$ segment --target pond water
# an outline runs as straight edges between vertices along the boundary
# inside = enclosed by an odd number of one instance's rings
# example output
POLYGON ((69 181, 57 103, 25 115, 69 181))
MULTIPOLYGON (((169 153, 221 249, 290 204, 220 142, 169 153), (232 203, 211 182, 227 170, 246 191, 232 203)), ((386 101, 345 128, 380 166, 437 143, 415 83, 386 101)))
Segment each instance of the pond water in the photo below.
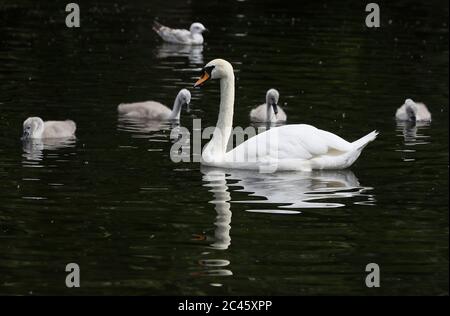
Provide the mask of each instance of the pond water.
POLYGON ((264 295, 281 294, 304 295, 329 294, 385 295, 448 294, 448 1, 412 1, 380 2, 382 28, 370 29, 365 26, 365 5, 356 1, 325 2, 235 1, 103 1, 81 2, 81 28, 66 29, 64 5, 59 1, 41 2, 22 0, 0 5, 0 293, 17 295, 42 294, 99 294, 264 295), (251 107, 263 103, 266 90, 273 87, 281 91, 280 104, 288 114, 288 123, 307 123, 332 132, 352 141, 376 129, 381 133, 349 170, 261 174, 256 172, 205 168, 196 163, 173 163, 170 158, 172 125, 119 119, 115 108, 120 103, 154 99, 170 105, 179 89, 188 88, 192 93, 191 113, 183 112, 180 124, 192 130, 193 118, 202 118, 202 128, 216 125, 219 97, 218 84, 212 82, 201 89, 191 89, 203 64, 217 57, 229 60, 235 68, 237 82, 234 125, 248 127, 251 107), (22 121, 31 115, 48 119, 74 119, 78 124, 77 139, 63 142, 20 142, 22 121), (198 19, 209 29, 204 46, 190 48, 165 44, 150 30, 153 20, 183 28, 198 19), (394 111, 407 98, 425 102, 434 116, 431 124, 411 126, 395 124, 394 111), (65 287, 65 266, 72 261, 81 266, 81 288, 71 289, 65 287), (381 269, 381 288, 367 288, 365 266, 374 261, 381 269))

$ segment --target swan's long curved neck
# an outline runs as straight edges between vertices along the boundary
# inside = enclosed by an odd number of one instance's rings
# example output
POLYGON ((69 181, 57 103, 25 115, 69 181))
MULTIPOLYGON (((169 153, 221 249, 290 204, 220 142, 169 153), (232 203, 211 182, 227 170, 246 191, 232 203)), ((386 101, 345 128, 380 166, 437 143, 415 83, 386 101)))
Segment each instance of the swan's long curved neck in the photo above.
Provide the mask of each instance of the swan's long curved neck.
POLYGON ((235 94, 235 81, 234 74, 232 71, 227 74, 227 76, 221 79, 220 84, 221 93, 220 100, 220 106, 218 119, 214 133, 212 138, 210 142, 210 146, 212 146, 214 156, 219 157, 223 156, 227 151, 227 147, 230 136, 232 131, 233 125, 234 102, 235 94))
POLYGON ((180 96, 178 94, 174 102, 171 114, 169 118, 169 119, 178 120, 180 119, 181 107, 182 105, 180 100, 180 96))
POLYGON ((268 120, 272 118, 272 113, 274 113, 271 105, 270 102, 269 98, 267 96, 266 101, 266 110, 267 118, 268 120))
POLYGON ((204 40, 202 34, 200 33, 191 33, 191 36, 193 40, 194 41, 199 43, 203 43, 204 40))
POLYGON ((35 129, 36 130, 33 130, 31 134, 31 138, 42 138, 43 132, 44 134, 45 125, 44 121, 40 120, 38 122, 37 120, 37 125, 35 129))

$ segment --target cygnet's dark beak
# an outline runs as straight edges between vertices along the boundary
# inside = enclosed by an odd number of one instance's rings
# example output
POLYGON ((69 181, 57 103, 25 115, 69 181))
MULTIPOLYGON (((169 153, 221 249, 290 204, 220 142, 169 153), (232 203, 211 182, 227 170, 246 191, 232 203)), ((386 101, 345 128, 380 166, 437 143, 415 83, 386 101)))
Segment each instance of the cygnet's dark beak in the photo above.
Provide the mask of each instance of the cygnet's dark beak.
POLYGON ((30 136, 30 135, 29 131, 25 130, 24 132, 23 130, 23 134, 21 139, 23 140, 29 138, 30 136))
POLYGON ((272 103, 272 107, 274 111, 275 115, 279 114, 278 113, 278 105, 276 103, 272 103))

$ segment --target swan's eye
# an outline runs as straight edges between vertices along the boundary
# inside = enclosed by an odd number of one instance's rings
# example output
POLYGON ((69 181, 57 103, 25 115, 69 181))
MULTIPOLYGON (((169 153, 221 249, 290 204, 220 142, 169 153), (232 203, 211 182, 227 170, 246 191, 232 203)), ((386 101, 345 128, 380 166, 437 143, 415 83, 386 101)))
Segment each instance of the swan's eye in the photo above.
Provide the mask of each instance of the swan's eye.
POLYGON ((199 76, 201 76, 205 73, 208 73, 210 76, 212 71, 215 67, 216 66, 208 66, 203 68, 202 68, 199 73, 199 76))
POLYGON ((212 71, 215 67, 216 66, 207 66, 209 67, 205 67, 203 70, 203 71, 208 73, 210 76, 212 71))

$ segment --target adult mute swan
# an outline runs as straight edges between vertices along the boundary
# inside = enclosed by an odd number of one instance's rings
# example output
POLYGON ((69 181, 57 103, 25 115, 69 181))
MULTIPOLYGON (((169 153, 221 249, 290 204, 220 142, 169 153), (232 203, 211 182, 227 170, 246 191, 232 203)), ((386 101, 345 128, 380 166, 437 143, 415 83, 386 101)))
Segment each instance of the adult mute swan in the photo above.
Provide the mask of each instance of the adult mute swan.
POLYGON ((169 27, 163 25, 155 21, 153 26, 153 30, 165 41, 171 43, 180 44, 195 45, 199 45, 203 44, 204 40, 202 33, 207 30, 203 24, 197 22, 192 24, 191 25, 189 30, 183 29, 173 29, 169 27))
POLYGON ((166 106, 158 102, 152 101, 134 103, 124 104, 119 104, 118 109, 119 114, 125 117, 132 118, 143 118, 151 120, 180 120, 180 113, 183 106, 185 106, 188 112, 191 99, 191 94, 188 89, 183 89, 179 91, 179 92, 174 102, 173 109, 171 110, 166 106))
POLYGON ((75 122, 70 120, 62 121, 48 121, 44 122, 41 118, 37 117, 30 117, 24 121, 23 126, 23 135, 22 139, 34 139, 57 138, 67 138, 75 136, 76 126, 75 122))
POLYGON ((287 117, 284 111, 278 105, 279 96, 279 92, 275 89, 269 89, 266 94, 266 103, 262 104, 250 111, 250 120, 253 122, 272 122, 270 123, 285 122, 287 117))
POLYGON ((220 104, 218 120, 211 139, 202 152, 202 163, 206 165, 228 168, 247 169, 255 169, 264 172, 271 172, 285 170, 296 170, 309 171, 313 169, 343 169, 352 165, 356 160, 365 146, 376 138, 378 133, 375 131, 352 143, 346 141, 338 136, 326 131, 321 130, 309 125, 286 125, 270 129, 251 138, 227 152, 227 146, 232 130, 235 90, 235 81, 233 69, 230 63, 222 59, 215 59, 207 64, 202 70, 201 76, 193 87, 201 86, 210 79, 220 79, 220 104))
POLYGON ((418 121, 423 122, 431 121, 431 114, 424 103, 417 103, 410 99, 407 99, 403 105, 397 110, 396 115, 396 119, 402 121, 409 121, 414 122, 418 121))

